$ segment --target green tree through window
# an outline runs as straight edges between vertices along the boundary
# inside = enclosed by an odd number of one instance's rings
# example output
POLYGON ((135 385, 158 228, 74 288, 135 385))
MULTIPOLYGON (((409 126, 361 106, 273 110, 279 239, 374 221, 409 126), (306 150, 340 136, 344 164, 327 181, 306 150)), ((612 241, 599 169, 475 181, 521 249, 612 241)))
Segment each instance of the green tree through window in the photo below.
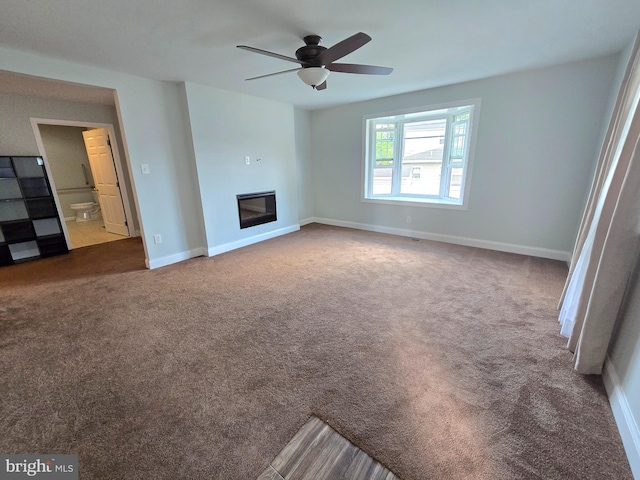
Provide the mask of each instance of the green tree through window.
POLYGON ((375 158, 377 167, 390 166, 393 164, 395 133, 395 128, 394 124, 376 124, 376 136, 375 145, 376 151, 375 158))

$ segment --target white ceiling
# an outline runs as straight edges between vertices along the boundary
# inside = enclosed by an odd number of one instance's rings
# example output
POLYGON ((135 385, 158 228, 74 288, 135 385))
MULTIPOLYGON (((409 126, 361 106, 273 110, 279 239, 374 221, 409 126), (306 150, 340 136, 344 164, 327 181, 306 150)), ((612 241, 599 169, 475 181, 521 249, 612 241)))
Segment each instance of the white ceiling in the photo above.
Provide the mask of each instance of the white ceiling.
MULTIPOLYGON (((375 98, 618 52, 632 40, 640 25, 640 0, 402 0, 393 2, 377 0, 175 0, 2 0, 0 15, 0 45, 75 62, 162 80, 194 82, 272 99, 311 109, 375 98), (323 36, 323 45, 328 47, 359 31, 369 34, 374 40, 340 61, 394 67, 394 72, 388 77, 334 73, 328 78, 328 90, 317 92, 307 86, 293 73, 247 82, 244 78, 295 68, 295 64, 237 49, 235 45, 244 44, 290 56, 303 44, 301 38, 309 33, 323 36)), ((0 91, 5 83, 0 76, 0 91)))

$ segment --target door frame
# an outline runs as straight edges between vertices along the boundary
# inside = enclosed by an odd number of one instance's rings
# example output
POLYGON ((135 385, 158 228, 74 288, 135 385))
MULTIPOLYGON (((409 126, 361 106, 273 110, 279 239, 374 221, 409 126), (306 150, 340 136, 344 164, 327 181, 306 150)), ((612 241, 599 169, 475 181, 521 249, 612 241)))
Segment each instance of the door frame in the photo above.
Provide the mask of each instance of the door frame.
POLYGON ((70 240, 62 212, 61 204, 57 192, 49 164, 40 132, 39 125, 50 125, 93 128, 104 128, 108 131, 111 142, 111 148, 117 175, 119 180, 124 187, 120 189, 125 215, 125 219, 129 227, 129 237, 135 237, 140 236, 140 232, 133 229, 132 212, 130 201, 126 186, 122 183, 124 167, 119 152, 118 144, 113 124, 82 121, 75 121, 30 117, 30 120, 39 152, 40 156, 44 159, 44 165, 52 188, 58 214, 63 217, 62 226, 68 248, 72 249, 70 240))

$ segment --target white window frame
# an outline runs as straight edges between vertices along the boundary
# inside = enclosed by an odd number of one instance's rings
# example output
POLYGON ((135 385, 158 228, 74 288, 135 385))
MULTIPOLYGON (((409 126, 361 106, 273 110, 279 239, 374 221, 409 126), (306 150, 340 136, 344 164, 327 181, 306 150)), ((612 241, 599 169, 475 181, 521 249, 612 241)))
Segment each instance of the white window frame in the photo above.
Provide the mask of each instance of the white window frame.
POLYGON ((464 210, 468 208, 470 190, 481 100, 477 98, 473 99, 419 107, 391 112, 379 113, 363 116, 363 135, 364 143, 362 165, 362 194, 361 198, 362 202, 455 209, 464 210), (374 121, 378 120, 390 123, 407 123, 419 120, 428 120, 453 116, 455 110, 462 107, 472 107, 465 155, 462 160, 461 165, 452 165, 449 155, 453 122, 447 125, 445 136, 443 158, 443 174, 441 178, 440 192, 446 191, 452 168, 463 167, 463 174, 460 193, 460 199, 445 197, 441 195, 403 194, 399 192, 402 169, 402 150, 404 146, 401 129, 396 128, 397 135, 394 141, 394 165, 392 175, 398 176, 392 184, 392 193, 373 195, 373 173, 375 161, 375 129, 368 127, 375 125, 374 121))

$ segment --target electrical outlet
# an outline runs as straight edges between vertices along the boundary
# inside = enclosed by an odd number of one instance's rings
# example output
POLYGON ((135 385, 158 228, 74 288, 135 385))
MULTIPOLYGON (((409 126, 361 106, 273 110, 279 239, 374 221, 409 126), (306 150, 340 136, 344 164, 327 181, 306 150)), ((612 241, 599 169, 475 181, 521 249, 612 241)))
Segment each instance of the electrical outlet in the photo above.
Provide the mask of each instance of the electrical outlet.
POLYGON ((141 164, 141 168, 142 174, 150 174, 149 164, 141 164))
POLYGON ((154 237, 154 243, 157 244, 161 244, 162 242, 162 238, 161 234, 154 234, 153 239, 154 237))
POLYGON ((406 219, 406 221, 409 225, 412 221, 412 220, 411 216, 407 216, 406 219))
POLYGON ((250 165, 250 158, 249 156, 245 156, 245 163, 246 165, 250 165))

